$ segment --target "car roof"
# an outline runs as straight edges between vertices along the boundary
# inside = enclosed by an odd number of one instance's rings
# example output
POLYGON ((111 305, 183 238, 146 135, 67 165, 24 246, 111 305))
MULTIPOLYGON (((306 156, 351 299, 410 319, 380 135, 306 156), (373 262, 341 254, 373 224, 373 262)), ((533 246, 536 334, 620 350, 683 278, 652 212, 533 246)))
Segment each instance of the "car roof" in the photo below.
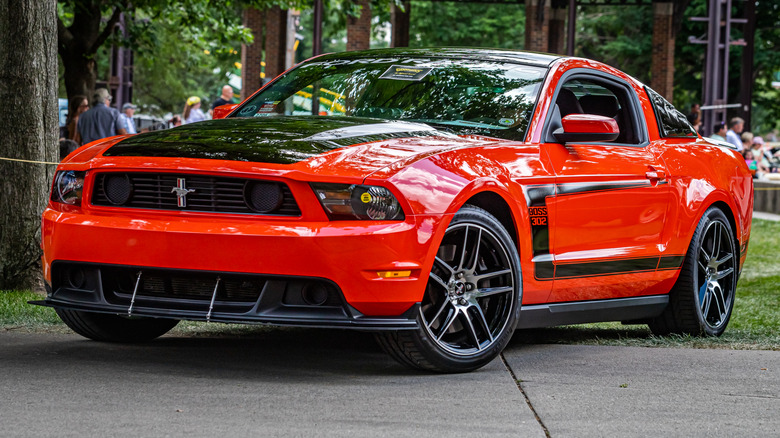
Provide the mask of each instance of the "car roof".
POLYGON ((563 57, 560 56, 542 53, 497 49, 472 48, 468 47, 447 47, 443 48, 395 48, 333 53, 317 57, 318 62, 335 59, 354 59, 367 57, 388 56, 417 57, 454 58, 465 59, 474 59, 494 61, 516 62, 543 67, 548 67, 555 61, 563 57))

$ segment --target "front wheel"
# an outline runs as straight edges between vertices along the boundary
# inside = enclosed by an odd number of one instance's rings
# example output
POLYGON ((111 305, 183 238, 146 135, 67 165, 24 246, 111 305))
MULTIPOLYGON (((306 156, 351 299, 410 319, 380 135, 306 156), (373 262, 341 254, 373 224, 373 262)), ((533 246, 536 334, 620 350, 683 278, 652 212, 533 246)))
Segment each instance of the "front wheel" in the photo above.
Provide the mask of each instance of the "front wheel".
POLYGON ((503 349, 511 337, 517 323, 522 298, 522 284, 519 257, 512 239, 497 219, 484 210, 467 204, 455 215, 444 236, 433 264, 417 319, 419 326, 418 330, 402 331, 378 334, 377 339, 383 349, 401 363, 416 368, 439 372, 467 372, 481 367, 493 360, 503 349))
POLYGON ((673 333, 680 334, 719 336, 724 332, 729 321, 734 303, 739 262, 739 258, 732 228, 724 213, 716 207, 711 207, 704 214, 695 231, 678 279, 670 293, 669 304, 663 314, 651 321, 649 325, 653 334, 662 335, 673 333))
POLYGON ((75 332, 87 338, 98 341, 131 343, 149 341, 165 334, 178 324, 178 320, 169 319, 134 317, 126 317, 117 315, 62 309, 56 309, 56 312, 66 325, 75 332))

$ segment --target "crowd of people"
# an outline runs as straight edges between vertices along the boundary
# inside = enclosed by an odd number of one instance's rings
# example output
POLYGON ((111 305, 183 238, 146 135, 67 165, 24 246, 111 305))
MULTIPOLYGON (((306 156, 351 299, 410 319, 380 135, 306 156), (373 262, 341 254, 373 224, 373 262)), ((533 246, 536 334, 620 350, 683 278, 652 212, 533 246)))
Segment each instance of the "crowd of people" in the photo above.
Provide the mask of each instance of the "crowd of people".
MULTIPOLYGON (((65 126, 61 129, 60 138, 60 160, 80 146, 96 140, 117 135, 134 134, 145 130, 138 131, 134 117, 137 106, 129 102, 122 105, 122 112, 111 106, 112 96, 106 88, 97 88, 92 97, 91 105, 86 96, 78 95, 71 98, 68 104, 68 113, 65 126)), ((223 105, 233 103, 233 89, 230 85, 226 85, 221 89, 221 94, 213 103, 210 110, 205 114, 201 109, 201 99, 197 96, 192 96, 187 99, 181 115, 175 113, 167 122, 167 127, 174 127, 210 119, 214 108, 223 105)))
POLYGON ((777 174, 780 180, 780 144, 778 144, 777 130, 767 133, 766 138, 744 131, 745 121, 739 117, 733 117, 727 124, 723 122, 716 124, 708 135, 701 131, 701 111, 698 104, 694 104, 688 116, 688 120, 701 135, 730 144, 743 155, 748 166, 756 178, 769 178, 771 174, 777 174))

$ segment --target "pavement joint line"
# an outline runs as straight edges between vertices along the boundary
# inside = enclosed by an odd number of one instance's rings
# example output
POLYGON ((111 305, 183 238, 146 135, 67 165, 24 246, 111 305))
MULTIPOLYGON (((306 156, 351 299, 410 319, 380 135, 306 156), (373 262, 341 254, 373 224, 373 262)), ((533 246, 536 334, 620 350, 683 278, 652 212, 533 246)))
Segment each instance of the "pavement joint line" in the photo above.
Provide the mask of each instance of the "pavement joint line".
POLYGON ((535 409, 530 399, 527 394, 522 387, 520 382, 512 369, 509 365, 502 352, 499 356, 501 359, 505 367, 514 381, 519 391, 520 391, 532 413, 533 413, 535 418, 543 430, 546 437, 551 438, 551 435, 548 429, 535 409))

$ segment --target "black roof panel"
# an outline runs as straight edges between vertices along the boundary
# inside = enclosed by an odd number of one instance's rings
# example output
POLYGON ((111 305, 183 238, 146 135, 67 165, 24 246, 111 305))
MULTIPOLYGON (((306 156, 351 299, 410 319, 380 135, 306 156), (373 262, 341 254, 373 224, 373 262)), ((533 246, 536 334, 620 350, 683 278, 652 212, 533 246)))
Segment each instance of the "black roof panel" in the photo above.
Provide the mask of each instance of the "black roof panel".
POLYGON ((552 62, 561 58, 561 56, 549 54, 499 49, 492 49, 461 47, 446 47, 444 48, 395 48, 333 53, 317 58, 319 60, 343 59, 384 56, 428 57, 445 58, 480 59, 498 61, 516 62, 543 67, 549 67, 552 62))

